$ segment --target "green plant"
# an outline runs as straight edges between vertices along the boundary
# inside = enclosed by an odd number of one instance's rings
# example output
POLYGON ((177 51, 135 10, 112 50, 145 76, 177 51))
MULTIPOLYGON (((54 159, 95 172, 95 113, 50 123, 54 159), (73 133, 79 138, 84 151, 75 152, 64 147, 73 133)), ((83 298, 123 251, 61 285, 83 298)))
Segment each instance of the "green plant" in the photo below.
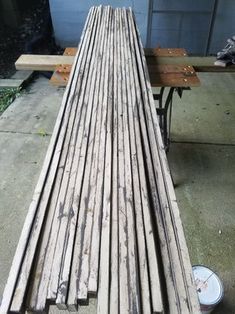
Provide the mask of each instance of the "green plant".
POLYGON ((49 135, 48 134, 44 129, 40 129, 37 133, 39 135, 44 137, 49 135))
POLYGON ((9 105, 15 100, 15 98, 19 97, 21 94, 21 89, 20 87, 18 88, 5 88, 1 90, 0 91, 0 115, 4 112, 9 105))

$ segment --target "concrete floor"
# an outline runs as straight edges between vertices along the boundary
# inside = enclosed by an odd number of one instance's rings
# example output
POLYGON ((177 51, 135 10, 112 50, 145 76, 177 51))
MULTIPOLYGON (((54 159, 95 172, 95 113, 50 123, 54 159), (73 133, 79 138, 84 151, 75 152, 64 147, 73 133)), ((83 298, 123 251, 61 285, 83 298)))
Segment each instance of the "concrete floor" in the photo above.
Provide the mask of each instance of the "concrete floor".
POLYGON ((235 314, 235 181, 235 74, 200 74, 202 86, 191 91, 186 91, 181 101, 175 94, 173 110, 172 135, 172 143, 168 157, 176 188, 176 192, 192 264, 203 264, 213 269, 223 281, 225 290, 224 302, 216 309, 215 313, 226 314, 235 314))
MULTIPOLYGON (((235 313, 235 171, 235 76, 230 74, 204 74, 200 76, 203 86, 184 93, 182 101, 175 94, 174 101, 172 132, 173 142, 168 155, 173 177, 176 184, 176 191, 191 258, 193 264, 204 264, 216 271, 223 281, 225 288, 225 296, 224 301, 214 313, 226 314, 235 313)), ((0 118, 0 249, 0 297, 3 291, 17 243, 40 170, 61 101, 63 90, 50 86, 47 79, 40 77, 30 87, 28 92, 12 104, 0 118)), ((84 313, 94 313, 95 303, 93 299, 89 309, 84 309, 84 313)), ((65 313, 52 307, 50 313, 65 313)))

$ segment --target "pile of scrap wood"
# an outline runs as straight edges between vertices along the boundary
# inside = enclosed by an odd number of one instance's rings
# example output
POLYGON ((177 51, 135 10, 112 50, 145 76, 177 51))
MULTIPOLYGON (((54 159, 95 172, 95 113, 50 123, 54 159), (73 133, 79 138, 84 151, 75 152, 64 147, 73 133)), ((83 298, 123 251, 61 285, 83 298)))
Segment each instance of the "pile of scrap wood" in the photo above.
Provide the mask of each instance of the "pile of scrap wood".
POLYGON ((187 248, 162 140, 148 76, 145 57, 131 9, 113 9, 109 7, 92 7, 89 13, 75 60, 42 169, 22 232, 5 289, 1 306, 0 313, 32 311, 44 311, 49 304, 56 303, 59 308, 74 311, 77 307, 88 303, 91 296, 97 297, 97 313, 193 313, 200 312, 187 248))

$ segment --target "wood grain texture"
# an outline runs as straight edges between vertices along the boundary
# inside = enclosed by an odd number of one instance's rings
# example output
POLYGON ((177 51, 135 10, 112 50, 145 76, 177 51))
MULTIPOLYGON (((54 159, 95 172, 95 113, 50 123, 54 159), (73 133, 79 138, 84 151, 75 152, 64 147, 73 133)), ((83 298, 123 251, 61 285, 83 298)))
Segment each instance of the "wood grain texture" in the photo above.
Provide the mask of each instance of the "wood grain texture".
MULTIPOLYGON (((147 314, 151 313, 190 314, 199 313, 199 306, 192 276, 192 271, 181 220, 163 144, 151 88, 145 55, 131 9, 104 7, 91 7, 77 53, 55 128, 42 171, 16 253, 2 302, 0 313, 32 311, 30 312, 48 312, 49 304, 56 304, 59 309, 74 311, 88 304, 90 297, 97 297, 97 313, 102 314, 112 313, 147 314)), ((181 78, 197 78, 193 68, 179 65, 155 65, 159 75, 177 78, 180 73, 181 78)), ((157 49, 154 54, 172 55, 185 54, 182 50, 173 51, 157 49)), ((64 55, 73 57, 75 49, 67 49, 64 55)), ((69 72, 70 65, 64 69, 61 65, 61 71, 69 72)))

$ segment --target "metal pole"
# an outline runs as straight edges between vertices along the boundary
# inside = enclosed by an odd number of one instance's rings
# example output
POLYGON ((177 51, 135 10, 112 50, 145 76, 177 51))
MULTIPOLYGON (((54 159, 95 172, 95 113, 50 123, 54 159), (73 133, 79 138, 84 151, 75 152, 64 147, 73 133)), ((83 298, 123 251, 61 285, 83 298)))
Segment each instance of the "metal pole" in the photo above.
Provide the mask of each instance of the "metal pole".
POLYGON ((209 53, 210 47, 214 29, 215 20, 217 13, 218 6, 219 0, 214 0, 214 4, 212 12, 211 11, 211 16, 209 30, 207 41, 205 52, 205 56, 207 56, 209 53))
POLYGON ((153 0, 149 0, 148 3, 149 4, 148 7, 148 16, 147 33, 147 45, 145 46, 150 47, 151 43, 151 37, 152 23, 153 7, 153 0))

